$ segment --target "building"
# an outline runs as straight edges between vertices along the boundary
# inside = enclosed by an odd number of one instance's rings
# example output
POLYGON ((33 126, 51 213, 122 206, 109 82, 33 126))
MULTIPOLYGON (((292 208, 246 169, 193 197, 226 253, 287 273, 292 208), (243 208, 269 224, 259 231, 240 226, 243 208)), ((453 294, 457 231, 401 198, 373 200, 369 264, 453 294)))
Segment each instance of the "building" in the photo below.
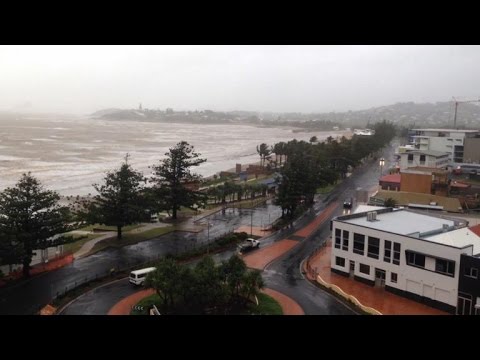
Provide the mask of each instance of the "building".
POLYGON ((436 168, 417 167, 413 167, 403 170, 400 175, 401 176, 400 185, 400 191, 406 192, 421 193, 443 196, 448 196, 448 188, 449 184, 448 171, 436 168))
POLYGON ((336 217, 331 222, 332 238, 331 271, 367 284, 383 288, 387 291, 412 299, 451 313, 457 313, 457 304, 464 303, 468 288, 472 297, 477 296, 479 287, 472 290, 472 284, 460 286, 466 268, 476 266, 480 249, 480 237, 466 227, 467 222, 458 219, 437 217, 414 212, 410 210, 386 208, 382 210, 372 211, 336 217), (473 265, 465 259, 472 261, 473 265))
POLYGON ((355 134, 353 135, 364 136, 370 136, 375 134, 375 130, 369 129, 354 129, 353 133, 355 134))
MULTIPOLYGON (((457 314, 466 315, 480 315, 480 253, 479 249, 474 249, 474 254, 471 256, 467 254, 462 254, 461 258, 460 269, 459 292, 459 301, 457 307, 457 314)), ((475 235, 480 236, 480 224, 469 228, 475 235)))
POLYGON ((464 155, 463 162, 465 163, 469 163, 480 164, 480 135, 476 135, 473 137, 469 137, 465 138, 464 143, 464 155))
MULTIPOLYGON (((435 129, 411 129, 416 134, 411 137, 413 143, 418 150, 430 150, 448 153, 448 160, 450 165, 458 164, 464 162, 464 153, 465 139, 472 138, 476 138, 480 137, 480 131, 476 130, 435 129)), ((479 156, 478 153, 475 157, 472 153, 473 149, 477 147, 480 143, 473 141, 470 146, 472 150, 469 150, 469 156, 475 158, 479 156)))
POLYGON ((447 152, 442 152, 430 150, 408 150, 398 154, 400 157, 400 171, 410 167, 421 166, 433 168, 446 168, 449 163, 449 156, 447 152))
POLYGON ((401 179, 401 174, 396 173, 398 174, 392 174, 386 175, 381 177, 379 181, 380 188, 383 190, 398 191, 400 191, 401 179))

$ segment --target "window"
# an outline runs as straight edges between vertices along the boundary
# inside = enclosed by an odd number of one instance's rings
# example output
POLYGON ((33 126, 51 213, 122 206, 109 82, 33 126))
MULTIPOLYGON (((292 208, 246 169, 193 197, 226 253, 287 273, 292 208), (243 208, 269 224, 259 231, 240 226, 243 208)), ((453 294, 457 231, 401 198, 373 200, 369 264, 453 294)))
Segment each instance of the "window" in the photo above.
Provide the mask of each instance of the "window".
POLYGON ((400 258, 401 244, 395 242, 394 244, 393 259, 393 264, 398 265, 400 264, 400 258))
POLYGON ((390 241, 385 240, 384 258, 384 261, 390 263, 391 261, 391 254, 392 242, 390 241))
POLYGON ((354 247, 353 252, 357 254, 364 255, 365 236, 361 234, 354 233, 354 247))
POLYGON ((426 156, 424 155, 420 155, 420 164, 425 164, 426 158, 426 156))
POLYGON ((414 158, 413 154, 408 154, 408 162, 411 163, 412 163, 414 158))
POLYGON ((341 230, 339 229, 335 229, 335 248, 336 248, 340 249, 341 245, 341 230))
POLYGON ((347 251, 348 251, 349 243, 349 231, 345 231, 344 229, 343 234, 343 245, 342 250, 347 251))
POLYGON ((368 252, 367 256, 372 258, 377 259, 379 258, 379 238, 371 237, 369 237, 368 240, 368 252))
POLYGON ((362 273, 369 275, 370 273, 370 266, 368 265, 362 264, 358 264, 360 265, 359 267, 359 271, 362 273))
POLYGON ((478 277, 478 270, 477 268, 469 267, 465 267, 464 275, 468 277, 469 277, 477 279, 478 277))
POLYGON ((409 265, 424 268, 425 266, 425 255, 419 254, 414 252, 406 251, 407 263, 409 265))
POLYGON ((393 283, 397 283, 397 274, 392 272, 391 275, 391 282, 393 283))
POLYGON ((456 262, 447 260, 441 259, 436 259, 435 271, 439 273, 445 274, 450 276, 454 276, 455 267, 455 263, 456 262))
POLYGON ((341 257, 336 257, 336 265, 338 266, 345 267, 345 259, 341 257))

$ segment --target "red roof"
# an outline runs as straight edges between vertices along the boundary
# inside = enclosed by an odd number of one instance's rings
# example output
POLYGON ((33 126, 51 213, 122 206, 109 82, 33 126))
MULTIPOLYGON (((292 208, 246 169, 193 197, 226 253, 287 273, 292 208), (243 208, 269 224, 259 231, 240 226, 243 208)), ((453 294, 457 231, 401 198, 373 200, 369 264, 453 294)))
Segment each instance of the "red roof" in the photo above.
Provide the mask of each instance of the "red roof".
POLYGON ((480 224, 476 225, 468 228, 473 232, 478 236, 480 236, 480 224))
POLYGON ((389 174, 391 175, 386 175, 380 178, 380 181, 383 182, 396 183, 400 184, 401 180, 401 175, 399 174, 389 174))

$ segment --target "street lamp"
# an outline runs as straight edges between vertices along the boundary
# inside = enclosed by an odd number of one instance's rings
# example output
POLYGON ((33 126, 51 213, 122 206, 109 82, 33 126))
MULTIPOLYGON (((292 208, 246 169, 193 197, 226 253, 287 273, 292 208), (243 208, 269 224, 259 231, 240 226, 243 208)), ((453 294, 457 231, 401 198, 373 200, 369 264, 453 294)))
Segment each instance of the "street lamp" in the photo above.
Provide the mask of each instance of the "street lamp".
POLYGON ((380 177, 381 176, 383 175, 383 167, 385 164, 385 159, 382 157, 379 162, 380 167, 381 171, 380 177))

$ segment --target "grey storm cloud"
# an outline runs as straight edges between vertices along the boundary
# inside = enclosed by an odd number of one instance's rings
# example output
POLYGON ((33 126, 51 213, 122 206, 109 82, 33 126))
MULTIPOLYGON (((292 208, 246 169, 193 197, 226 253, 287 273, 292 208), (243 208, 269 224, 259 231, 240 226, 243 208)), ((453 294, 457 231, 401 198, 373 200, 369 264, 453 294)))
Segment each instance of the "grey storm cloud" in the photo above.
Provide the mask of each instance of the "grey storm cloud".
POLYGON ((149 109, 172 107, 179 110, 209 109, 221 111, 236 110, 287 112, 322 112, 356 110, 406 101, 423 102, 449 101, 452 96, 478 97, 480 93, 477 85, 480 81, 480 46, 273 46, 99 46, 0 46, 0 110, 22 109, 27 108, 40 111, 56 111, 83 114, 110 107, 127 108, 137 107, 140 102, 149 109))

